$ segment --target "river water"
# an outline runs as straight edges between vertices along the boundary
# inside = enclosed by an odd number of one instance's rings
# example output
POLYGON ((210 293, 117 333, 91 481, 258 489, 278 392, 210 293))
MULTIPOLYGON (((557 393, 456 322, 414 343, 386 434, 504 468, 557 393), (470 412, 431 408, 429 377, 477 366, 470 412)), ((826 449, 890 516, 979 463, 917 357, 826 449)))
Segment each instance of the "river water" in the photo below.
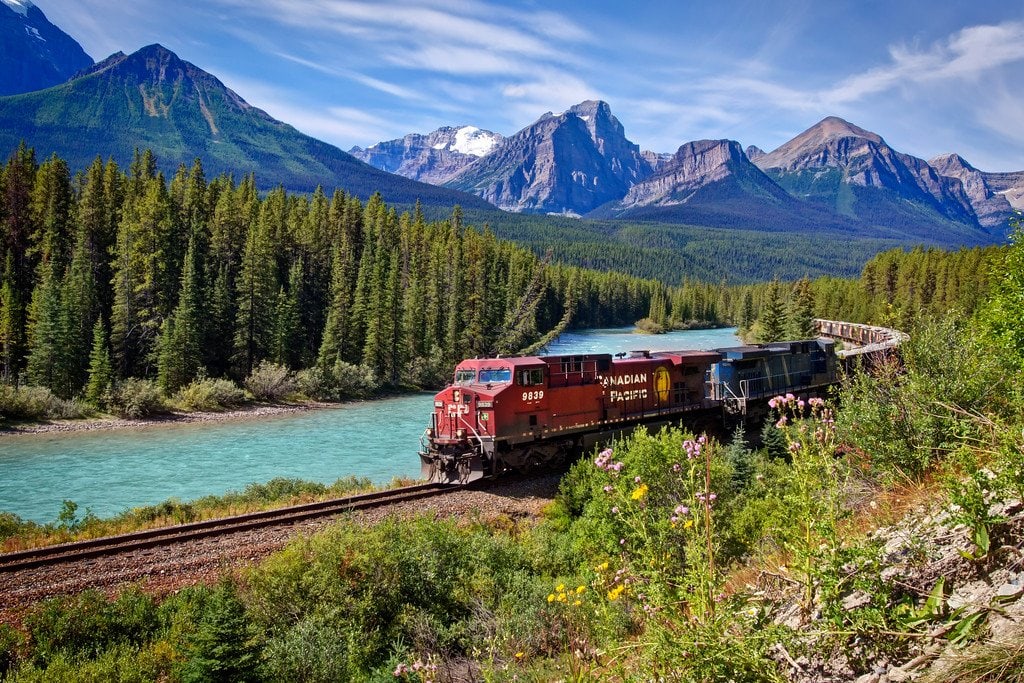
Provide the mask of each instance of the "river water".
MULTIPOLYGON (((418 477, 420 469, 416 453, 432 407, 432 393, 421 393, 298 413, 214 423, 164 424, 124 430, 18 435, 0 435, 0 510, 14 513, 26 520, 49 522, 56 520, 64 500, 71 500, 100 517, 112 516, 132 507, 158 503, 169 498, 188 500, 244 488, 249 483, 285 477, 329 483, 352 474, 382 484, 397 476, 418 477)), ((614 353, 638 349, 652 350, 706 349, 737 344, 735 329, 683 331, 654 336, 633 334, 631 327, 566 333, 548 347, 549 354, 614 353)))

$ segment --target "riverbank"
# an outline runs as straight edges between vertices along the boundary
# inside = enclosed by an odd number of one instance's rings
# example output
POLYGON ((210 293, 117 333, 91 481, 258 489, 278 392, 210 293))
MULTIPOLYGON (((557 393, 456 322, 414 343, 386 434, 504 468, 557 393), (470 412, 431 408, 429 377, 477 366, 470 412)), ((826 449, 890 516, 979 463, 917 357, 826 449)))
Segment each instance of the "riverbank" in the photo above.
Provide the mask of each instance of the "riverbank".
POLYGON ((214 423, 261 418, 341 406, 352 402, 323 402, 310 400, 297 403, 256 404, 223 411, 199 411, 193 412, 175 411, 134 419, 106 415, 97 417, 40 422, 30 421, 6 425, 0 429, 0 438, 12 436, 53 433, 85 432, 111 430, 137 429, 156 425, 200 423, 214 423))

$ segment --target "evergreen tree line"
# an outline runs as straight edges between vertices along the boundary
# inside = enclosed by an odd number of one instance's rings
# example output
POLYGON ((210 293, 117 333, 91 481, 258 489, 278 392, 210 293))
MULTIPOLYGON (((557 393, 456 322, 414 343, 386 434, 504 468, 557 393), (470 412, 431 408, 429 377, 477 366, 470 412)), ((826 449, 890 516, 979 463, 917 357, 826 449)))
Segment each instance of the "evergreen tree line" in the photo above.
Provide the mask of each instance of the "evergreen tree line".
POLYGON ((252 174, 237 182, 227 174, 208 181, 198 160, 190 167, 182 165, 168 183, 150 152, 137 152, 127 172, 98 158, 83 172, 72 176, 67 164, 55 155, 38 164, 33 150, 22 145, 0 171, 0 223, 3 272, 0 281, 0 374, 5 382, 43 385, 62 398, 83 395, 96 402, 115 384, 129 378, 155 378, 168 394, 202 376, 243 379, 265 360, 293 369, 316 368, 327 377, 358 365, 385 386, 442 382, 458 359, 476 355, 517 353, 563 328, 628 324, 645 314, 659 285, 654 281, 557 265, 482 230, 465 226, 458 206, 447 220, 426 222, 419 208, 400 214, 377 194, 364 202, 337 189, 330 197, 319 187, 312 195, 289 195, 280 187, 261 197, 252 174))
POLYGON ((859 278, 820 277, 813 280, 806 277, 790 284, 778 280, 750 285, 712 284, 686 279, 677 287, 664 286, 654 290, 644 328, 656 330, 735 324, 745 339, 761 342, 814 337, 813 318, 821 318, 880 325, 910 331, 922 318, 941 318, 955 312, 970 316, 984 302, 1008 248, 1004 245, 947 251, 935 248, 895 249, 879 253, 866 263, 859 278))

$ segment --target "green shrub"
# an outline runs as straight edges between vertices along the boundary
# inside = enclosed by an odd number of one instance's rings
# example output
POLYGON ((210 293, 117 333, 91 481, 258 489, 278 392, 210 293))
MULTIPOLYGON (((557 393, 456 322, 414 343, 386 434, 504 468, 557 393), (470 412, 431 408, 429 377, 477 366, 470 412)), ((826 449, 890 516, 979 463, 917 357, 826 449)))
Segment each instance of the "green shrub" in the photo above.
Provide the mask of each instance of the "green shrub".
POLYGON ((46 601, 26 617, 25 623, 30 635, 34 663, 44 666, 60 655, 70 658, 95 657, 115 644, 140 645, 148 640, 157 629, 156 609, 152 599, 136 590, 124 592, 116 601, 110 602, 96 591, 86 591, 74 597, 46 601))
POLYGON ((647 334, 662 334, 667 332, 666 326, 648 317, 635 321, 635 330, 640 333, 647 334))
POLYGON ((425 388, 443 388, 447 382, 451 380, 452 364, 445 359, 440 347, 433 347, 429 356, 418 356, 410 360, 403 374, 403 381, 408 385, 425 388))
POLYGON ((20 652, 24 645, 24 639, 18 631, 11 627, 5 624, 0 624, 0 680, 3 680, 6 674, 14 668, 20 657, 20 652))
POLYGON ((857 447, 870 456, 874 471, 884 477, 897 478, 917 476, 947 455, 965 435, 977 434, 978 425, 969 413, 1009 410, 1003 400, 1012 393, 1013 377, 1006 375, 995 354, 984 347, 962 321, 947 319, 936 322, 926 321, 916 327, 909 340, 901 346, 902 364, 894 359, 874 367, 871 372, 857 371, 842 387, 837 424, 842 440, 857 447))
POLYGON ((354 365, 339 360, 334 366, 332 371, 339 394, 343 397, 365 397, 370 395, 377 389, 379 385, 371 369, 364 365, 354 365))
POLYGON ((48 388, 39 386, 15 386, 0 383, 0 416, 10 419, 39 420, 48 419, 73 419, 87 416, 93 413, 91 408, 80 402, 61 399, 52 393, 48 388))
POLYGON ((176 405, 183 410, 190 411, 218 411, 242 405, 245 401, 245 394, 242 389, 229 380, 220 378, 204 378, 195 380, 178 391, 173 399, 176 405))
POLYGON ((293 376, 287 367, 269 362, 264 360, 256 367, 245 381, 245 387, 257 400, 268 401, 279 401, 295 390, 297 385, 293 376))
POLYGON ((11 683, 53 683, 147 683, 170 680, 175 654, 165 643, 157 642, 142 648, 121 644, 115 645, 101 653, 94 659, 86 659, 61 655, 55 657, 44 667, 27 664, 17 669, 10 679, 11 683))
POLYGON ((349 664, 349 640, 356 635, 346 631, 344 625, 337 623, 327 615, 314 614, 301 619, 294 625, 274 635, 267 643, 263 653, 265 662, 263 672, 266 680, 283 683, 302 681, 309 683, 329 683, 357 678, 349 664))
POLYGON ((373 394, 379 387, 371 369, 363 365, 355 365, 339 360, 331 369, 316 367, 301 371, 296 376, 295 380, 299 390, 308 397, 325 401, 335 401, 351 398, 364 398, 373 394))
POLYGON ((109 404, 111 411, 122 417, 136 419, 166 411, 166 404, 162 393, 156 383, 151 380, 132 378, 128 378, 119 384, 114 391, 109 404))

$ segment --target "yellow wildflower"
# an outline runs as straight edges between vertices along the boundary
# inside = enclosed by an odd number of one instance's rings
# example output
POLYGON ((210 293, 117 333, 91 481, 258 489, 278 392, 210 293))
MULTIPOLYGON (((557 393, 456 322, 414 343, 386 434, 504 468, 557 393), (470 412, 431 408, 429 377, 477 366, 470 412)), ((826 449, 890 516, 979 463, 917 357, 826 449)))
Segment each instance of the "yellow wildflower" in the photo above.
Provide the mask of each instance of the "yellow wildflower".
POLYGON ((576 590, 576 594, 581 594, 586 591, 586 587, 583 585, 579 585, 576 590))
POLYGON ((567 597, 566 593, 563 592, 558 594, 557 598, 559 602, 565 602, 567 601, 567 597))
POLYGON ((579 606, 582 604, 581 600, 578 599, 573 602, 574 607, 575 606, 579 606))
POLYGON ((525 653, 521 651, 518 652, 513 656, 517 659, 522 659, 525 655, 525 653))
POLYGON ((596 571, 604 571, 608 569, 609 565, 608 561, 604 562, 600 565, 596 567, 596 571))
POLYGON ((561 583, 557 586, 556 587, 556 591, 559 592, 564 592, 565 590, 565 585, 561 583))
POLYGON ((553 594, 549 594, 547 598, 547 601, 550 603, 554 601, 555 599, 555 595, 553 594))
POLYGON ((694 525, 693 520, 687 520, 684 524, 684 528, 688 529, 692 527, 694 525))
POLYGON ((633 491, 631 495, 631 499, 637 501, 641 500, 647 495, 648 491, 648 487, 646 483, 642 484, 633 491))
POLYGON ((620 585, 612 589, 607 593, 607 597, 609 601, 615 601, 620 597, 624 590, 626 586, 620 584, 620 585))

